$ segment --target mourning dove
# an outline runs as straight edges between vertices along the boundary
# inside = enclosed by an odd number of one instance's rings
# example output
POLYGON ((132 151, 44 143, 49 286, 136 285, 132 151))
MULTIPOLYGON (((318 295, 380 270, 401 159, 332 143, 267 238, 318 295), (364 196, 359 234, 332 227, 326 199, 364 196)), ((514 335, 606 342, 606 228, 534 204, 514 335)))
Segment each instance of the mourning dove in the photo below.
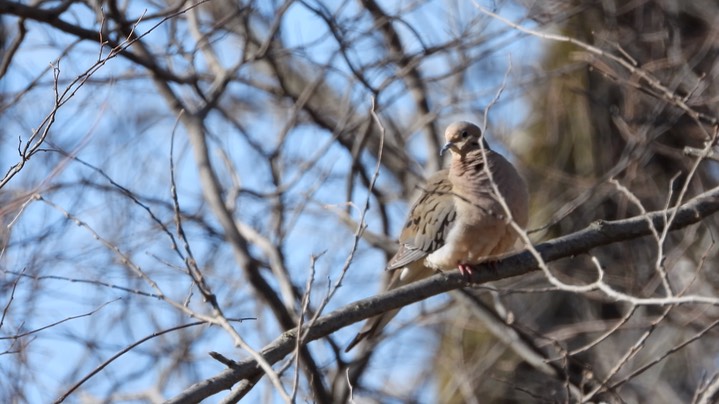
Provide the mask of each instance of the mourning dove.
MULTIPOLYGON (((472 265, 504 253, 514 246, 517 236, 494 190, 492 180, 510 210, 512 219, 521 227, 526 227, 528 219, 528 194, 527 185, 510 162, 489 148, 479 128, 471 123, 462 121, 451 124, 444 133, 446 143, 440 152, 451 151, 452 157, 450 168, 439 171, 429 178, 421 195, 414 203, 399 239, 399 249, 389 262, 386 269, 393 272, 386 289, 390 290, 432 275, 436 270, 445 271, 457 268, 466 276, 471 275, 472 265), (491 179, 487 172, 487 167, 491 174, 491 179)), ((394 310, 369 319, 344 351, 348 351, 363 339, 375 336, 400 310, 394 310)))

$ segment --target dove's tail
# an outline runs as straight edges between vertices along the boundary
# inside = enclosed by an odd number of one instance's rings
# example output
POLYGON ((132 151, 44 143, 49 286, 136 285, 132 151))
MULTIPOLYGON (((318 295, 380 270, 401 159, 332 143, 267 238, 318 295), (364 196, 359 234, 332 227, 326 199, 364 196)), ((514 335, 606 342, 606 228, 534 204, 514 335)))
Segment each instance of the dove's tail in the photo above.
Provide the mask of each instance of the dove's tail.
MULTIPOLYGON (((400 309, 394 309, 368 319, 360 331, 346 347, 345 352, 349 352, 353 348, 359 343, 366 339, 371 339, 379 335, 381 331, 398 313, 400 309)), ((427 277, 435 272, 425 267, 417 265, 419 268, 413 267, 414 268, 407 267, 400 270, 394 270, 385 290, 391 290, 396 288, 427 277)))

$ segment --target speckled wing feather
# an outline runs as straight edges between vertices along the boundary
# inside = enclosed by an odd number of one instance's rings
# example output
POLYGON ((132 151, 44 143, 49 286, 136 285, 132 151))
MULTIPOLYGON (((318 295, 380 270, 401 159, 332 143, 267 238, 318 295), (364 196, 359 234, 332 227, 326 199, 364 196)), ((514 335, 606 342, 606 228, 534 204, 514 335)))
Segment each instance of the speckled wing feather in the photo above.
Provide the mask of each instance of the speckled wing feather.
POLYGON ((414 203, 399 239, 400 246, 398 251, 388 263, 387 270, 393 270, 401 268, 423 259, 428 255, 440 248, 444 244, 450 229, 455 221, 456 217, 455 203, 452 194, 452 185, 448 178, 448 170, 441 170, 428 179, 427 183, 421 195, 414 203))
MULTIPOLYGON (((387 270, 393 270, 408 267, 406 270, 396 271, 392 273, 386 286, 388 290, 413 282, 431 275, 435 271, 424 266, 424 258, 444 245, 448 234, 456 218, 455 204, 452 193, 452 185, 448 178, 449 170, 441 170, 429 178, 420 196, 413 204, 407 220, 399 238, 399 249, 387 266, 387 270)), ((345 352, 350 350, 361 341, 374 336, 396 315, 399 310, 395 309, 379 315, 368 320, 360 331, 348 345, 345 352)))

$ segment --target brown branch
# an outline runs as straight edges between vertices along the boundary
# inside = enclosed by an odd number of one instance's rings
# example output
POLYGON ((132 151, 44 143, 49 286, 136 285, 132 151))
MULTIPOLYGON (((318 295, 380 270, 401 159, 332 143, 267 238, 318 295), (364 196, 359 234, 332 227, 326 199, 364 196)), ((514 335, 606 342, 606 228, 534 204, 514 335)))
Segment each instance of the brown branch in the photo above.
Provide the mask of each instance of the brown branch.
MULTIPOLYGON (((693 224, 719 211, 719 188, 715 188, 692 199, 677 209, 662 210, 618 221, 598 221, 577 232, 539 244, 535 248, 545 262, 584 253, 594 248, 651 234, 650 222, 659 230, 664 229, 666 218, 673 213, 677 213, 670 229, 676 230, 693 224)), ((379 295, 352 303, 318 319, 314 325, 304 330, 307 342, 321 338, 349 325, 390 310, 402 307, 441 293, 467 286, 462 275, 457 270, 447 273, 442 273, 379 295)), ((166 402, 171 403, 181 403, 198 402, 223 390, 229 389, 235 384, 245 379, 256 380, 261 370, 253 359, 248 359, 238 363, 236 368, 226 370, 216 376, 193 385, 177 396, 166 402)), ((537 263, 531 252, 523 251, 506 257, 490 265, 482 264, 473 271, 472 283, 481 284, 524 274, 537 270, 537 263)), ((275 363, 291 353, 295 345, 296 331, 290 329, 260 351, 268 363, 275 363)), ((685 296, 683 302, 701 302, 719 304, 715 301, 693 300, 685 296)), ((667 304, 677 304, 676 299, 667 299, 667 304)))
MULTIPOLYGON (((418 67, 420 59, 411 59, 406 53, 400 37, 392 24, 392 20, 374 0, 361 0, 362 4, 371 14, 377 27, 382 33, 391 55, 400 70, 398 74, 404 81, 406 86, 413 98, 419 113, 419 120, 431 114, 426 86, 418 67)), ((436 122, 433 118, 424 122, 424 134, 428 150, 439 150, 441 146, 437 133, 436 122)), ((440 169, 441 161, 437 154, 430 154, 427 159, 427 166, 425 167, 428 172, 433 172, 440 169)))
MULTIPOLYGON (((63 32, 74 36, 80 39, 94 42, 98 42, 98 30, 88 29, 79 26, 68 22, 60 18, 65 9, 43 9, 37 6, 31 6, 9 1, 0 1, 0 15, 13 15, 23 19, 45 23, 63 32)), ((163 79, 171 82, 187 84, 195 83, 198 79, 193 75, 182 77, 158 65, 154 58, 148 58, 144 55, 139 55, 134 53, 123 47, 121 56, 131 61, 152 71, 163 79)), ((200 2, 183 10, 175 11, 170 10, 169 14, 160 20, 158 25, 169 19, 182 14, 204 2, 200 2)), ((107 44, 113 49, 122 46, 127 40, 124 37, 120 42, 108 39, 107 44)))
POLYGON ((25 24, 25 21, 22 17, 17 24, 17 34, 11 43, 5 51, 1 61, 0 59, 0 78, 4 76, 13 59, 26 35, 27 31, 25 24))

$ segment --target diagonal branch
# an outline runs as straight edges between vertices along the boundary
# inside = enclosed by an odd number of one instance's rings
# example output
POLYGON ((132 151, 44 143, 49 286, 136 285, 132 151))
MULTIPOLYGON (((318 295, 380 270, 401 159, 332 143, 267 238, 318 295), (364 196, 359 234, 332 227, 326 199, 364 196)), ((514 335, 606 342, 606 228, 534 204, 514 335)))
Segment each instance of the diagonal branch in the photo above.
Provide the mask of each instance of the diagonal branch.
MULTIPOLYGON (((547 262, 587 252, 594 248, 651 234, 650 221, 657 230, 662 230, 665 225, 667 216, 676 213, 670 228, 676 230, 694 224, 719 211, 719 188, 715 188, 690 200, 678 208, 652 212, 626 219, 613 221, 597 221, 580 231, 539 244, 535 248, 543 260, 547 262)), ((312 326, 303 330, 307 342, 321 338, 349 325, 393 309, 402 307, 441 293, 467 286, 462 275, 457 271, 439 274, 388 292, 352 303, 318 319, 312 326)), ((246 379, 256 380, 262 371, 254 360, 246 359, 230 369, 224 371, 213 377, 193 385, 177 396, 166 402, 173 403, 197 402, 219 392, 230 388, 235 384, 246 379)), ((471 279, 473 283, 480 284, 525 274, 537 270, 537 261, 529 251, 521 251, 496 262, 490 264, 482 264, 474 271, 471 279)), ((276 363, 290 353, 295 348, 296 328, 284 333, 263 349, 261 353, 269 363, 276 363)), ((688 295, 663 299, 635 299, 634 304, 656 304, 699 303, 719 305, 719 299, 688 295)))

